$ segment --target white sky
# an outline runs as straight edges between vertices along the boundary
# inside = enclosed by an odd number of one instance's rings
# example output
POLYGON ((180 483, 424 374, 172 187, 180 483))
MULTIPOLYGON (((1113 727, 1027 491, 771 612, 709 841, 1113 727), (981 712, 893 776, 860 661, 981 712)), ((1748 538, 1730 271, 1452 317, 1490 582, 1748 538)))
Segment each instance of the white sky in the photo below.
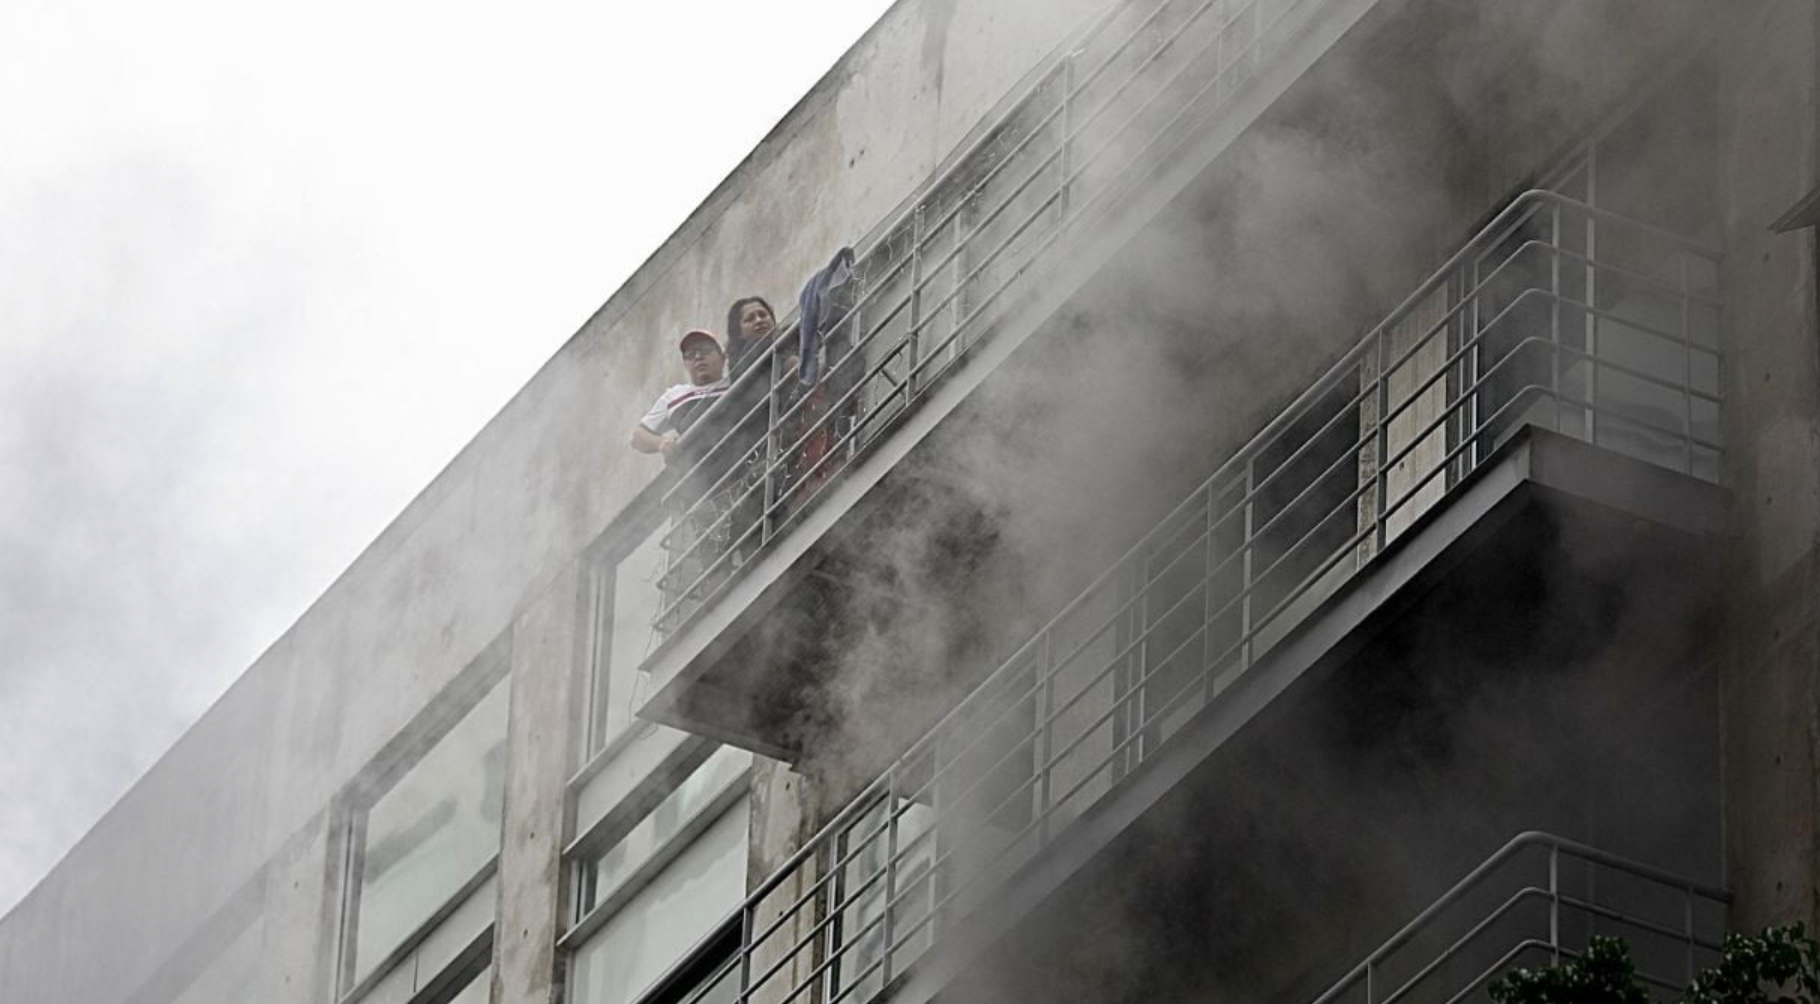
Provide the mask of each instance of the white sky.
POLYGON ((891 0, 674 0, 517 3, 227 0, 7 0, 0 4, 0 915, 13 906, 147 767, 304 608, 681 221, 886 8, 891 0))

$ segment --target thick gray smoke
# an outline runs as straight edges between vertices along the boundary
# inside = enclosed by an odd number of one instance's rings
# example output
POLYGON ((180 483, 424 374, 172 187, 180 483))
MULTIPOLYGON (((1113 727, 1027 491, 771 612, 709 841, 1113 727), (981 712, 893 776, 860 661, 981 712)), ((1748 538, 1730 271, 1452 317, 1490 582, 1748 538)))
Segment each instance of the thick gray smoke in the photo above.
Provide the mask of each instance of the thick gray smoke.
MULTIPOLYGON (((1485 220, 1596 126, 1677 46, 1688 5, 1613 3, 1406 4, 1389 31, 1349 38, 1004 366, 918 468, 901 473, 915 503, 870 527, 845 565, 857 608, 800 763, 831 812, 1354 341, 1383 317, 1485 220)), ((1656 621, 1667 597, 1628 587, 1595 596, 1600 621, 1587 622, 1587 595, 1537 593, 1521 618, 1484 636, 1546 654, 1554 641, 1603 632, 1611 647, 1562 654, 1581 679, 1499 678, 1505 662, 1496 646, 1471 649, 1472 630, 1447 640, 1406 638, 1408 661, 1383 667, 1396 685, 1350 685, 1350 698, 1390 702, 1375 738, 1346 723, 1352 707, 1327 708, 1326 731, 1299 745, 1235 752, 1253 773, 1229 772, 1201 794, 1220 797, 1219 827, 1184 794, 1103 872, 1128 868, 1111 886, 1070 900, 1063 929, 1024 934, 975 973, 966 1000, 1215 1000, 1221 991, 1260 998, 1254 977, 1280 993, 1308 993, 1371 946, 1359 932, 1386 932, 1449 881, 1408 837, 1430 819, 1500 843, 1509 818, 1491 813, 1474 825, 1449 815, 1468 791, 1489 804, 1518 803, 1532 781, 1519 765, 1556 771, 1537 735, 1591 741, 1614 694, 1636 685, 1625 644, 1672 637, 1684 653, 1701 643, 1697 625, 1656 621), (1320 879, 1335 882, 1332 902, 1367 904, 1354 937, 1323 945, 1333 957, 1297 970, 1292 946, 1240 958, 1215 945, 1267 944, 1316 922, 1320 879), (1218 986, 1191 956, 1200 949, 1231 966, 1218 986)), ((1651 162, 1664 170, 1693 158, 1702 130, 1678 128, 1671 114, 1651 162)), ((1661 778, 1687 765, 1678 755, 1638 756, 1612 769, 1661 778)), ((1597 574, 1578 566, 1556 570, 1564 583, 1597 574)))

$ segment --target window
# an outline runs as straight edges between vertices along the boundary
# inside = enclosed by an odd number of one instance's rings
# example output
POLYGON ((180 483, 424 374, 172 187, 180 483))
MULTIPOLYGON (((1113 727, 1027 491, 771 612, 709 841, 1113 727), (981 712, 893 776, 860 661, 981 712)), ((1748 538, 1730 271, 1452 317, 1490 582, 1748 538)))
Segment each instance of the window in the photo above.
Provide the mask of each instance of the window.
MULTIPOLYGON (((577 1004, 630 1004, 657 987, 657 981, 706 940, 745 899, 748 811, 743 797, 719 814, 707 827, 633 891, 572 956, 570 1000, 577 1004)), ((700 987, 715 978, 712 971, 695 984, 700 987)))
POLYGON ((504 785, 507 689, 502 679, 431 745, 405 767, 357 812, 350 827, 350 886, 342 970, 344 990, 366 980, 421 929, 457 904, 487 873, 499 849, 504 785))
POLYGON ((647 865, 660 856, 673 842, 686 837, 689 830, 712 822, 741 792, 740 786, 752 761, 751 753, 732 747, 721 747, 687 775, 667 796, 607 848, 604 853, 583 864, 580 909, 584 914, 626 888, 647 865))
POLYGON ((448 1004, 487 1004, 489 996, 491 970, 489 965, 475 975, 464 987, 448 1000, 448 1004))
POLYGON ((642 691, 640 665, 658 641, 655 626, 659 610, 658 580, 664 573, 664 553, 659 532, 616 561, 599 562, 590 584, 591 636, 588 658, 590 692, 586 752, 591 755, 599 752, 633 725, 638 703, 646 696, 642 691))
POLYGON ((933 814, 929 806, 897 800, 895 812, 886 812, 895 803, 885 799, 860 816, 840 837, 840 854, 845 863, 836 879, 836 919, 829 929, 828 997, 857 1002, 871 1000, 885 989, 887 971, 899 974, 926 950, 932 941, 935 897, 935 836, 931 829, 933 814))
POLYGON ((737 1004, 739 990, 740 920, 735 915, 641 996, 638 1004, 737 1004))

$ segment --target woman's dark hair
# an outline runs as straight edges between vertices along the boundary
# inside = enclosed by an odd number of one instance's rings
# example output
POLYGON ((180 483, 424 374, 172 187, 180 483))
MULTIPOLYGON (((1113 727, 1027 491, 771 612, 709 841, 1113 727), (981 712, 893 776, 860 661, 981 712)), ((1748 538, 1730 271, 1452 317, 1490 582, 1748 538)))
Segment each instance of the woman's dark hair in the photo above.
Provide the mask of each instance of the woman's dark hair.
POLYGON ((726 332, 728 352, 729 373, 737 373, 747 355, 763 348, 765 343, 750 344, 742 337, 740 320, 744 309, 748 306, 755 303, 762 305, 773 316, 773 325, 777 324, 776 312, 764 298, 756 295, 735 299, 728 312, 726 332))

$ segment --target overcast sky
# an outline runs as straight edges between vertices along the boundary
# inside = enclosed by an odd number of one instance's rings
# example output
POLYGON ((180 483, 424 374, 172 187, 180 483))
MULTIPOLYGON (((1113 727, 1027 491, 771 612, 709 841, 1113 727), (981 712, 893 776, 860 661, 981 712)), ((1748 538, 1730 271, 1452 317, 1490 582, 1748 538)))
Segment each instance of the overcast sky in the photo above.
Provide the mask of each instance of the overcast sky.
POLYGON ((0 3, 0 915, 10 908, 481 427, 889 5, 889 0, 680 0, 517 3, 227 0, 5 0, 0 3))

